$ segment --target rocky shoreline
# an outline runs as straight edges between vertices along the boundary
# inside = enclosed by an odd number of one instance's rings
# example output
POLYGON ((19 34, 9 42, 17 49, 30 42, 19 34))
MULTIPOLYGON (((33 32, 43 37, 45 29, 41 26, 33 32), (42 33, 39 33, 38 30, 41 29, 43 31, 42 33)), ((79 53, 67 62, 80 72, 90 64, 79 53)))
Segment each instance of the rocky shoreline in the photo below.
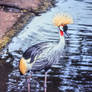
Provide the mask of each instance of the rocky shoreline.
POLYGON ((22 29, 28 22, 29 18, 31 19, 36 16, 39 16, 39 14, 45 12, 49 9, 55 5, 55 0, 33 0, 35 1, 29 0, 31 2, 27 2, 27 0, 14 0, 16 1, 12 0, 14 1, 10 0, 3 0, 1 1, 0 2, 0 25, 1 23, 0 28, 0 50, 1 50, 11 41, 12 37, 13 37, 22 30, 22 29), (20 2, 18 1, 22 1, 22 3, 20 2), (24 8, 23 6, 24 4, 24 8))

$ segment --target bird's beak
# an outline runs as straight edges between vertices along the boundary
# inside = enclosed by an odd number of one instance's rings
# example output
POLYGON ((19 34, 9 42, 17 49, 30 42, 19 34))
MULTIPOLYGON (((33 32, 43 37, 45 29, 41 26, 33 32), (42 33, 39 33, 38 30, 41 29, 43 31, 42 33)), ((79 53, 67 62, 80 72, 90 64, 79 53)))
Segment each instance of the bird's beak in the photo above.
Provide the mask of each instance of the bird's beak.
POLYGON ((65 37, 69 37, 69 35, 66 31, 65 33, 64 31, 65 37))

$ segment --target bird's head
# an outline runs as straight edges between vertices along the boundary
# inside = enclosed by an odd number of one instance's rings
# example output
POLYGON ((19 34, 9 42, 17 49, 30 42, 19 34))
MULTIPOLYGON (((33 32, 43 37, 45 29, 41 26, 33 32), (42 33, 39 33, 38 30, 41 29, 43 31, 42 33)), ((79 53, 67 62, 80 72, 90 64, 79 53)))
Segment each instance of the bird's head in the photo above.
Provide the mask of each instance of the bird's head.
POLYGON ((60 31, 60 35, 63 36, 64 33, 67 34, 68 27, 67 24, 72 24, 73 22, 73 20, 71 16, 67 14, 63 13, 61 14, 57 14, 53 19, 53 21, 54 25, 58 27, 60 31))

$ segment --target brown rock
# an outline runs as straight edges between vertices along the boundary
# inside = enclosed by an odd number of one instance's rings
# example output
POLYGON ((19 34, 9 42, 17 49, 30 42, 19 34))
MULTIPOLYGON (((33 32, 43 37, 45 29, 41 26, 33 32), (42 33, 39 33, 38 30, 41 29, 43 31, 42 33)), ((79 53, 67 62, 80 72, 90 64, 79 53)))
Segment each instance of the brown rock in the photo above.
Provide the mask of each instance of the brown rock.
POLYGON ((30 18, 31 18, 36 15, 37 15, 38 17, 39 13, 45 12, 48 8, 49 10, 49 7, 52 7, 53 3, 54 0, 0 0, 0 52, 2 48, 9 42, 10 42, 12 37, 18 33, 21 29, 26 24, 29 19, 30 18))
POLYGON ((33 8, 31 9, 38 8, 38 6, 39 6, 41 2, 40 1, 42 0, 0 0, 0 5, 4 5, 13 6, 20 8, 26 9, 30 9, 33 8))
POLYGON ((6 12, 2 10, 0 10, 0 38, 2 38, 3 34, 4 36, 6 32, 9 31, 9 30, 18 19, 20 17, 21 13, 14 13, 6 12))

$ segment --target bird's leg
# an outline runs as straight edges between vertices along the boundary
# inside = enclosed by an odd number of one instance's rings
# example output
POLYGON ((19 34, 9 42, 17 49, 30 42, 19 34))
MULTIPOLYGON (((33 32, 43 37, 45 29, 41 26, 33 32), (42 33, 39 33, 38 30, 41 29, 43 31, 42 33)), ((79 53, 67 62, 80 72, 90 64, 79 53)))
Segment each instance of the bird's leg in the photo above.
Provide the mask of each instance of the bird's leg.
POLYGON ((44 85, 44 92, 48 91, 47 90, 47 73, 49 72, 45 72, 45 76, 44 85))
POLYGON ((30 79, 27 79, 28 87, 28 92, 32 91, 30 89, 30 79))
POLYGON ((31 75, 27 77, 28 88, 28 92, 30 92, 31 91, 30 86, 30 78, 32 77, 32 73, 31 71, 31 75))

